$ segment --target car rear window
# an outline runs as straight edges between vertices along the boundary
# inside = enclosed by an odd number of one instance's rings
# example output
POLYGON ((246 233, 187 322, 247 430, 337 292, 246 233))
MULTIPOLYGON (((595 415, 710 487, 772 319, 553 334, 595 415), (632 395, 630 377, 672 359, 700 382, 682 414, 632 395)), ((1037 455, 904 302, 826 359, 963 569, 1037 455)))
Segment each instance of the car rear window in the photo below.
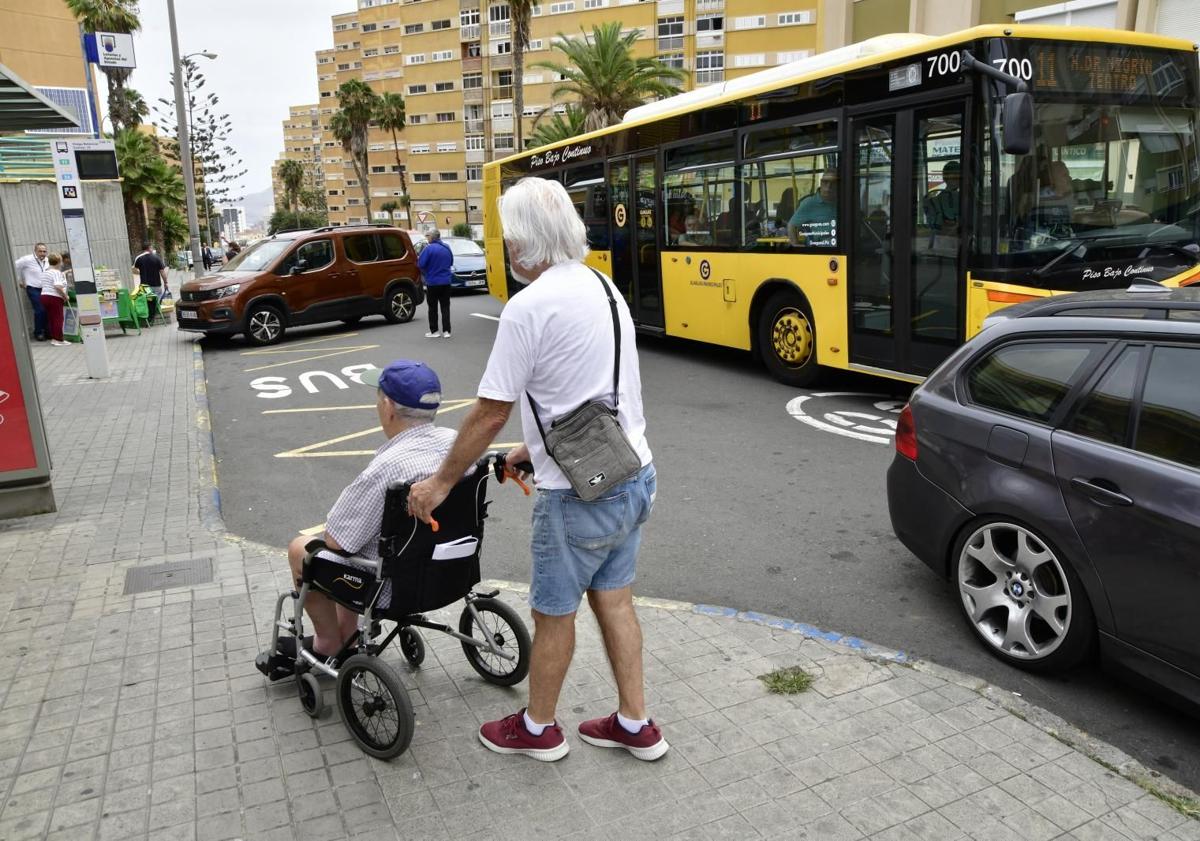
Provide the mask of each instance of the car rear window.
POLYGON ((379 240, 381 255, 380 260, 388 260, 401 259, 405 257, 408 252, 403 239, 399 235, 393 234, 380 234, 379 240))
POLYGON ((378 260, 376 242, 374 234, 347 235, 343 241, 346 255, 352 262, 363 263, 378 260))
POLYGON ((1159 347, 1154 350, 1147 376, 1137 428, 1135 448, 1140 451, 1191 467, 1200 467, 1200 348, 1159 347))
POLYGON ((1145 348, 1139 346, 1127 348, 1105 374, 1095 387, 1080 403, 1065 428, 1069 431, 1102 442, 1124 446, 1127 442, 1130 420, 1130 412, 1145 348))
POLYGON ((1049 421, 1066 395, 1090 366, 1089 362, 1105 347, 1104 343, 1035 341, 1001 346, 991 352, 969 370, 966 379, 967 389, 971 402, 1009 414, 1041 422, 1049 421))

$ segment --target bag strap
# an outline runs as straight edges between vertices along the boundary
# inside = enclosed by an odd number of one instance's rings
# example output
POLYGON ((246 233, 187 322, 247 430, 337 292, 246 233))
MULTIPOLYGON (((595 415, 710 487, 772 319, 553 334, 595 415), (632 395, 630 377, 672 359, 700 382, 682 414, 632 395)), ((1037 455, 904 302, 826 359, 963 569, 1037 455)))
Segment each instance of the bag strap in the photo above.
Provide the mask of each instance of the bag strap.
MULTIPOLYGON (((617 306, 609 284, 598 270, 589 267, 601 283, 609 303, 614 329, 614 355, 613 396, 614 412, 619 408, 619 383, 621 334, 617 306)), ((545 432, 536 407, 530 394, 526 390, 526 396, 537 427, 544 443, 545 441, 545 432)))

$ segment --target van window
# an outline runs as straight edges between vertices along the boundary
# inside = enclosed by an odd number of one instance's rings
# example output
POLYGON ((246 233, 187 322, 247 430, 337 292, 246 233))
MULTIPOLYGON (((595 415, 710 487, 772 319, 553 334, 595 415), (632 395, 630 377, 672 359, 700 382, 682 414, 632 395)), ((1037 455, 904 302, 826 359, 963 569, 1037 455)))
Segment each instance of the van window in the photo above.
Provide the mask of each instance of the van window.
POLYGON ((379 235, 379 242, 381 255, 380 259, 385 260, 392 260, 401 259, 407 256, 407 249, 402 237, 397 234, 386 233, 379 235))
POLYGON ((334 256, 332 240, 322 239, 304 243, 287 256, 279 270, 285 274, 289 273, 296 264, 302 259, 307 264, 306 271, 310 271, 322 268, 332 263, 334 256))
POLYGON ((358 263, 374 262, 378 257, 375 235, 370 234, 347 235, 343 240, 343 246, 347 257, 352 261, 358 263))

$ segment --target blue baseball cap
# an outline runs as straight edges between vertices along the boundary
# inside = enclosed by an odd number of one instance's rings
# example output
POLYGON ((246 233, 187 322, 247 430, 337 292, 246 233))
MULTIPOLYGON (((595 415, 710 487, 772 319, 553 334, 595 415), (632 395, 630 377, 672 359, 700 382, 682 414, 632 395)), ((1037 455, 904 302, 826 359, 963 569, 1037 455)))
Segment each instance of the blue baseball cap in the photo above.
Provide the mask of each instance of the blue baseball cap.
POLYGON ((391 362, 383 369, 374 369, 361 374, 361 380, 364 385, 373 386, 383 391, 385 395, 397 404, 416 409, 437 409, 441 401, 441 391, 440 380, 434 371, 425 364, 415 360, 402 359, 391 362))

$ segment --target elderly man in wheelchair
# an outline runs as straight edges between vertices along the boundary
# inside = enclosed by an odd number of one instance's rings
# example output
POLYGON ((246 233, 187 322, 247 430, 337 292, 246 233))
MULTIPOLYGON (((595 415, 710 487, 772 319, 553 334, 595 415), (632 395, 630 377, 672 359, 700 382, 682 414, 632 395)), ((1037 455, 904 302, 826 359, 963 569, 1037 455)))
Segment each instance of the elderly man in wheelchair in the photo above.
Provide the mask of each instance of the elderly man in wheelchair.
POLYGON ((487 681, 500 685, 518 684, 528 670, 529 634, 519 616, 491 593, 478 595, 472 588, 480 581, 479 558, 486 507, 486 480, 493 471, 499 480, 522 475, 505 466, 503 456, 490 453, 471 470, 439 510, 443 524, 421 524, 407 513, 408 487, 436 472, 455 439, 455 431, 434 426, 442 391, 437 375, 423 363, 401 359, 361 377, 364 384, 377 386, 377 413, 387 441, 355 480, 343 490, 328 515, 322 538, 296 537, 287 549, 295 590, 281 594, 277 600, 270 647, 257 657, 256 667, 273 682, 294 675, 304 709, 315 718, 323 712, 323 696, 316 674, 336 678, 337 705, 348 730, 368 754, 389 760, 407 749, 414 721, 411 704, 393 669, 378 657, 398 635, 404 657, 416 668, 424 658, 424 644, 416 626, 443 632, 459 639, 472 667, 487 681), (422 614, 461 599, 466 601, 456 633, 451 627, 427 620, 422 614), (303 635, 303 613, 312 621, 313 635, 303 635), (382 619, 397 623, 384 637, 382 619), (289 619, 283 616, 287 600, 295 602, 289 619))

